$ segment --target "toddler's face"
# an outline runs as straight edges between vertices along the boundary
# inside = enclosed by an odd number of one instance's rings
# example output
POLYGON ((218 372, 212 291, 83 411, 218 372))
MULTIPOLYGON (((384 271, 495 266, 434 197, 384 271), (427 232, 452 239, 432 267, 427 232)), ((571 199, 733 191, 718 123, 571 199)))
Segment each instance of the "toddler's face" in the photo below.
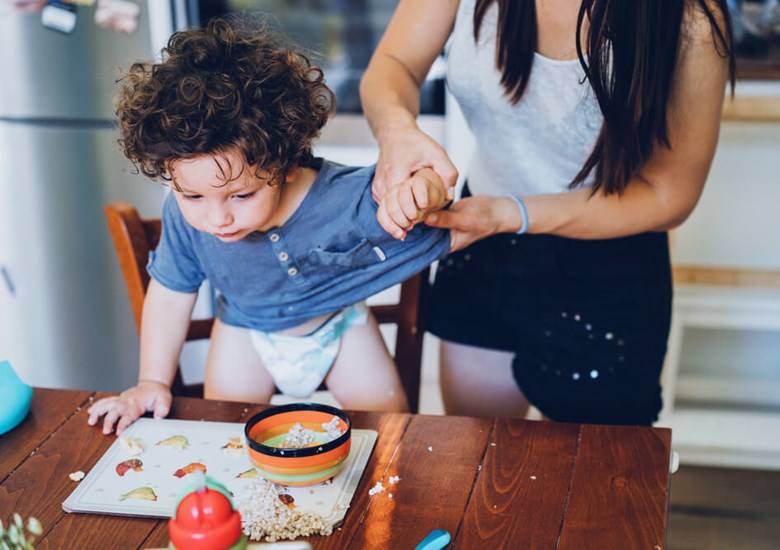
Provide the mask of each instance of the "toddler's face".
MULTIPOLYGON (((208 154, 188 159, 177 160, 171 163, 171 171, 175 184, 172 189, 185 220, 197 230, 212 234, 224 242, 235 242, 255 231, 267 229, 279 202, 281 185, 268 185, 269 180, 258 176, 253 168, 246 166, 242 154, 232 151, 219 154, 208 154)), ((260 170, 261 177, 267 175, 260 170)))

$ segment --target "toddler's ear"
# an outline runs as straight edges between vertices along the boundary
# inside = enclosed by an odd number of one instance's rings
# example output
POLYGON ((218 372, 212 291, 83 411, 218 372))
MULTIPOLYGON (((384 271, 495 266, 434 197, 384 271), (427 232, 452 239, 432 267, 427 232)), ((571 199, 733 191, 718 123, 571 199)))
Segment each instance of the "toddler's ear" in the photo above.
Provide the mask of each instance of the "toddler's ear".
POLYGON ((295 180, 298 176, 300 169, 299 167, 293 167, 288 170, 287 171, 285 175, 285 183, 290 183, 295 180))

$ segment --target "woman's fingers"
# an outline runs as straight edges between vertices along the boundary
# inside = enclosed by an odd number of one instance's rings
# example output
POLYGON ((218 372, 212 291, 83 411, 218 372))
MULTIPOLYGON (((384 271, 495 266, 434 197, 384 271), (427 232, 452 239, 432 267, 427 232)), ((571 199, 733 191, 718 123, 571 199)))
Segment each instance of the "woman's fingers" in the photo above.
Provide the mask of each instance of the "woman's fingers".
POLYGON ((457 182, 459 173, 457 169, 451 161, 444 150, 442 150, 442 154, 435 157, 431 164, 433 169, 442 179, 444 182, 446 188, 454 188, 457 182))
POLYGON ((382 198, 384 197, 385 191, 385 187, 384 180, 380 174, 378 170, 377 170, 373 179, 371 189, 372 197, 377 204, 381 203, 382 198))
POLYGON ((449 211, 443 210, 429 214, 424 220, 425 224, 432 227, 443 228, 449 228, 453 229, 458 227, 460 214, 457 210, 451 210, 449 211))
POLYGON ((450 252, 455 252, 463 249, 469 246, 478 240, 474 234, 454 229, 450 233, 450 252))

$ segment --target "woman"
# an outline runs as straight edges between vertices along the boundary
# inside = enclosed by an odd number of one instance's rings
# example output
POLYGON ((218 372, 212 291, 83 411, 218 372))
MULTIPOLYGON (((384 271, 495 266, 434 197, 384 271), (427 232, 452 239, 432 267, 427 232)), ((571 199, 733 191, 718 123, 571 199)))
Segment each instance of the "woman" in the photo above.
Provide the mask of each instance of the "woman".
MULTIPOLYGON (((698 201, 715 151, 726 84, 734 70, 729 23, 725 0, 633 0, 629 2, 554 0, 402 0, 362 79, 361 94, 364 110, 381 148, 373 190, 376 197, 420 167, 432 167, 452 186, 458 174, 443 148, 416 127, 420 82, 449 39, 448 82, 478 142, 462 197, 450 210, 429 216, 424 223, 453 229, 453 253, 438 267, 430 315, 431 330, 441 338, 441 383, 447 414, 524 416, 530 401, 552 420, 651 425, 661 408, 660 379, 671 313, 671 276, 666 231, 683 223, 698 201)), ((413 223, 406 204, 380 221, 400 239, 413 223)))

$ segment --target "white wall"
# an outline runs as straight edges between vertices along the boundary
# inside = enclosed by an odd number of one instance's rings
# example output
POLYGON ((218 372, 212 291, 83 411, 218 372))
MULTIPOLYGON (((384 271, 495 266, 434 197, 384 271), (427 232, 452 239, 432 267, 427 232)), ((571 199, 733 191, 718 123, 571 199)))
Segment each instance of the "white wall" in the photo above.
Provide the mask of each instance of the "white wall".
POLYGON ((675 234, 673 259, 683 264, 719 265, 758 269, 780 269, 780 124, 723 122, 720 141, 708 181, 699 204, 689 219, 675 234))

